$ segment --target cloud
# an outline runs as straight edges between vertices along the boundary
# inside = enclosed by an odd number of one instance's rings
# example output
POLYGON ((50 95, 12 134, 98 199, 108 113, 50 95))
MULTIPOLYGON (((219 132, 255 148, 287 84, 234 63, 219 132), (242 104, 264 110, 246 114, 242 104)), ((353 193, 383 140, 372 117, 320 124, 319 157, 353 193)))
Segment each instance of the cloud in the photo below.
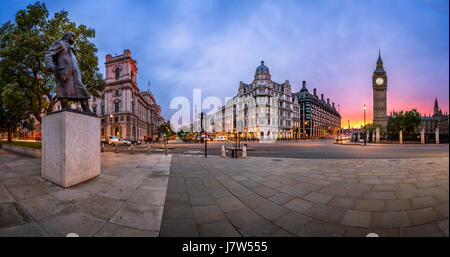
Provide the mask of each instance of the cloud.
MULTIPOLYGON (((53 12, 65 8, 76 23, 89 25, 97 30, 95 42, 99 50, 101 72, 106 54, 122 54, 124 49, 129 49, 138 63, 138 83, 142 90, 147 89, 147 81, 152 80, 152 90, 167 120, 174 111, 169 110, 170 99, 177 96, 192 97, 192 88, 202 88, 203 97, 211 96, 224 97, 236 95, 240 80, 251 83, 256 68, 263 59, 269 68, 273 80, 279 83, 289 79, 295 90, 300 90, 301 80, 306 80, 309 91, 315 88, 340 106, 344 121, 359 119, 362 105, 368 105, 368 117, 371 117, 372 93, 371 77, 380 47, 388 77, 388 110, 404 108, 416 105, 425 112, 430 112, 436 95, 444 110, 448 111, 449 56, 448 23, 448 2, 431 0, 417 1, 240 1, 175 0, 171 1, 99 1, 83 0, 76 3, 65 1, 47 1, 47 7, 53 12)), ((21 3, 17 10, 25 7, 21 3)))

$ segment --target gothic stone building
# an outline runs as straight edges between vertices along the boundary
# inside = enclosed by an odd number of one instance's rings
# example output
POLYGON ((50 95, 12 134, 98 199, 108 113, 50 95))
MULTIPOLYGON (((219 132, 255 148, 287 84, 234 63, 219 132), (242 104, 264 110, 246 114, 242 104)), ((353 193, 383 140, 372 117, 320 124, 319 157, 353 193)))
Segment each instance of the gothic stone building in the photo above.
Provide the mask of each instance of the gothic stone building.
POLYGON ((381 125, 386 129, 388 119, 387 114, 387 77, 386 72, 383 67, 383 62, 379 51, 379 56, 376 64, 376 68, 373 74, 372 78, 373 100, 373 124, 377 124, 381 125))
POLYGON ((324 100, 324 94, 321 94, 321 98, 317 97, 316 88, 313 89, 313 94, 309 93, 306 87, 306 81, 303 81, 301 90, 293 95, 298 99, 299 108, 300 126, 300 136, 303 138, 316 138, 325 137, 329 135, 336 135, 340 129, 341 125, 341 116, 335 107, 335 103, 330 104, 330 99, 324 100))
POLYGON ((93 97, 89 100, 91 109, 101 118, 101 137, 106 138, 109 136, 114 136, 138 140, 145 140, 149 138, 155 139, 159 135, 158 128, 163 121, 161 114, 161 108, 156 102, 150 90, 146 91, 140 91, 137 85, 137 62, 131 56, 131 52, 127 48, 122 55, 114 56, 110 54, 106 55, 105 70, 106 84, 105 89, 101 94, 101 98, 99 99, 93 97))
POLYGON ((438 102, 436 97, 434 105, 433 115, 429 115, 421 116, 421 124, 417 131, 419 134, 421 130, 423 127, 425 134, 434 134, 437 128, 439 128, 439 133, 444 135, 448 135, 449 133, 449 116, 446 112, 445 115, 440 108, 438 102))

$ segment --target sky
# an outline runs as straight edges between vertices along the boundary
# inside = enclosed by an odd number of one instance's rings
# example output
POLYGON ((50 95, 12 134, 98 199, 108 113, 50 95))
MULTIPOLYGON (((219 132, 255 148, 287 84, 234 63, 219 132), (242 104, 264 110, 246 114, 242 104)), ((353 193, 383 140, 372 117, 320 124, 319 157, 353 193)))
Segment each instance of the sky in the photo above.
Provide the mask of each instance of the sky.
MULTIPOLYGON (((380 50, 388 78, 387 101, 388 112, 417 108, 422 115, 432 113, 435 97, 444 112, 449 111, 449 2, 445 0, 405 0, 391 1, 379 0, 351 1, 341 0, 299 1, 279 0, 275 1, 229 0, 180 0, 148 1, 90 0, 70 1, 59 0, 55 1, 43 1, 51 14, 63 10, 68 11, 71 20, 95 29, 100 71, 104 72, 105 55, 122 54, 124 49, 129 49, 138 66, 138 85, 141 90, 146 90, 151 80, 151 90, 167 121, 176 110, 169 109, 171 100, 179 95, 192 100, 193 88, 201 89, 203 99, 212 95, 221 99, 236 96, 240 81, 251 83, 257 66, 263 59, 270 70, 273 81, 281 83, 289 79, 295 93, 299 90, 304 79, 310 92, 315 88, 339 108, 343 126, 359 127, 363 122, 363 104, 367 105, 367 122, 372 122, 372 76, 380 50)), ((11 0, 2 2, 0 13, 0 25, 14 18, 16 13, 35 1, 11 0)))

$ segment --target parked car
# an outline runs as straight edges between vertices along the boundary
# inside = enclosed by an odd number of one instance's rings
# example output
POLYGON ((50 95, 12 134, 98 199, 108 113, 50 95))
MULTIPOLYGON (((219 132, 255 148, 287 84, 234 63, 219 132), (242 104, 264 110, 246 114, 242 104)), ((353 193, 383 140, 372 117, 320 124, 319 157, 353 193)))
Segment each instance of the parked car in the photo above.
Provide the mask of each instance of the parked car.
POLYGON ((111 136, 107 139, 109 139, 109 144, 114 145, 131 145, 131 142, 123 139, 122 138, 118 138, 114 136, 111 136))
POLYGON ((138 145, 142 143, 141 140, 129 139, 123 139, 126 140, 135 145, 138 145))

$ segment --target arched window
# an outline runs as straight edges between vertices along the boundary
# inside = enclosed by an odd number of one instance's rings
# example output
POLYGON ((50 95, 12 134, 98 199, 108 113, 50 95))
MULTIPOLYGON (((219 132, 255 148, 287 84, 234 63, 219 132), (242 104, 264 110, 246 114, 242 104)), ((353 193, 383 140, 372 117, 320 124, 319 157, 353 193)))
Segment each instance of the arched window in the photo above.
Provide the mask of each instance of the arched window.
POLYGON ((118 102, 116 102, 115 105, 115 112, 119 112, 120 103, 118 102))
POLYGON ((116 68, 115 73, 115 79, 118 80, 120 76, 120 69, 118 68, 116 68))
POLYGON ((115 129, 115 136, 118 137, 119 137, 120 134, 119 129, 117 126, 115 129))

